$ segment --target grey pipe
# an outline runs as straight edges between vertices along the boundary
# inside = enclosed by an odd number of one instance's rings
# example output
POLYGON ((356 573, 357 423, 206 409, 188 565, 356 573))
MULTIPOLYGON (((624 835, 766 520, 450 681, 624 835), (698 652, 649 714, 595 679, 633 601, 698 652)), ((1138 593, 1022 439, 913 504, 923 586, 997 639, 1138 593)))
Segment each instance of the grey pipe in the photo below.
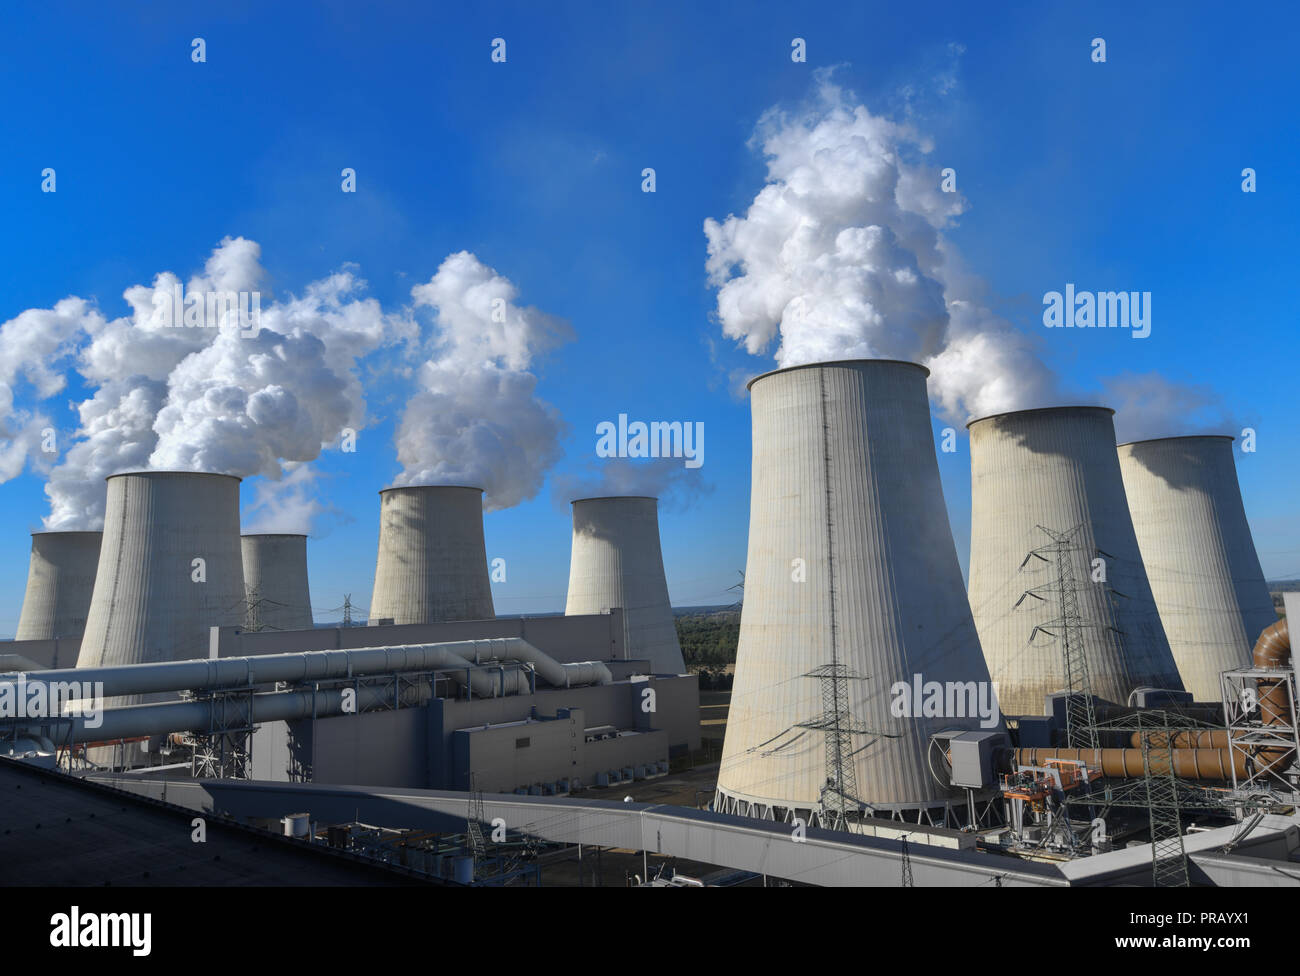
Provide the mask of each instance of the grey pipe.
MULTIPOLYGON (((99 742, 184 731, 201 732, 211 728, 213 701, 183 701, 103 709, 94 727, 89 727, 85 716, 70 716, 59 720, 33 719, 25 726, 20 726, 22 733, 30 735, 34 729, 48 734, 61 745, 77 743, 99 742)), ((268 692, 252 694, 251 724, 315 717, 329 717, 343 714, 343 688, 309 691, 268 692)), ((362 712, 393 703, 390 689, 363 685, 358 689, 354 711, 362 712)), ((399 700, 403 707, 416 706, 428 701, 433 692, 428 681, 403 689, 399 700)), ((225 704, 225 715, 231 715, 231 705, 225 704)))
MULTIPOLYGON (((538 675, 552 687, 612 683, 612 674, 602 662, 559 663, 521 638, 505 638, 306 652, 222 659, 206 659, 98 668, 66 669, 26 673, 27 684, 78 681, 83 686, 101 684, 104 697, 186 690, 201 690, 279 682, 299 682, 408 671, 467 670, 474 693, 484 698, 502 694, 502 681, 487 673, 473 670, 473 665, 489 661, 519 661, 533 665, 538 675)), ((525 687, 521 679, 506 677, 506 693, 521 691, 525 687)), ((12 675, 0 676, 0 684, 15 680, 12 675)))

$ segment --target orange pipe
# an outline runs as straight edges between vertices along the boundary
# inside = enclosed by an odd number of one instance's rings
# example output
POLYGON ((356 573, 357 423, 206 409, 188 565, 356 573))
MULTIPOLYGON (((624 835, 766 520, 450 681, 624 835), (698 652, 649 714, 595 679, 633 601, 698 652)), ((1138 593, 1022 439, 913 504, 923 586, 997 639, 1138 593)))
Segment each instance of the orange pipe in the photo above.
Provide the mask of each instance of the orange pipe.
MULTIPOLYGON (((1231 780, 1234 764, 1238 779, 1251 775, 1245 756, 1228 748, 1229 740, 1227 730, 1175 731, 1169 752, 1176 777, 1193 780, 1231 780)), ((1023 765, 1040 765, 1052 759, 1077 760, 1099 769, 1107 777, 1128 778, 1143 776, 1142 733, 1132 733, 1131 742, 1134 748, 1075 749, 1016 749, 1016 760, 1023 765)), ((1287 666, 1291 658, 1288 623, 1284 618, 1262 631, 1252 652, 1256 668, 1278 668, 1287 666)), ((1286 680, 1259 679, 1258 684, 1260 717, 1265 725, 1283 724, 1290 721, 1286 680)), ((1254 758, 1255 772, 1268 768, 1283 758, 1289 750, 1283 748, 1261 749, 1254 758)), ((1166 746, 1166 736, 1148 734, 1150 746, 1163 750, 1166 746)))
MULTIPOLYGON (((1022 748, 1015 750, 1016 761, 1022 765, 1040 766, 1050 760, 1062 759, 1082 762, 1094 769, 1099 767, 1104 776, 1116 778, 1138 778, 1145 775, 1142 750, 1134 748, 1073 749, 1069 748, 1022 748)), ((1203 749, 1175 748, 1166 753, 1172 756, 1174 775, 1182 779, 1227 781, 1232 779, 1231 765, 1235 760, 1238 777, 1243 778, 1249 775, 1244 755, 1233 755, 1228 749, 1203 749)))

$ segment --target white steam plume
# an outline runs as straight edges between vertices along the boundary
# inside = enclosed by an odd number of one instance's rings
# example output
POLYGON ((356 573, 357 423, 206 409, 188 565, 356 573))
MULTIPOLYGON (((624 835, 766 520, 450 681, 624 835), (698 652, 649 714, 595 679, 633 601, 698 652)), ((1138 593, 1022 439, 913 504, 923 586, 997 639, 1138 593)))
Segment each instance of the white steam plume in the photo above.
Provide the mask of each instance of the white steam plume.
POLYGON ((1218 394, 1208 386, 1180 384, 1169 380, 1157 373, 1130 373, 1116 375, 1103 381, 1105 403, 1116 410, 1115 423, 1118 442, 1191 434, 1221 434, 1239 436, 1242 424, 1232 416, 1218 394))
POLYGON ((529 369, 535 359, 573 337, 569 323, 534 308, 517 305, 517 287, 466 251, 448 256, 430 281, 411 290, 416 305, 435 309, 435 328, 430 356, 417 373, 420 390, 410 400, 396 433, 397 458, 403 468, 394 485, 458 484, 484 488, 487 510, 509 507, 536 495, 548 469, 561 457, 560 440, 567 428, 557 410, 536 396, 536 377, 529 369))
MULTIPOLYGON (((414 338, 415 326, 408 316, 386 316, 374 300, 355 297, 366 286, 346 270, 308 286, 305 295, 276 305, 263 296, 258 330, 246 337, 233 328, 169 327, 157 313, 162 303, 182 282, 170 271, 157 275, 152 286, 135 285, 124 293, 133 313, 108 322, 96 314, 83 317, 84 344, 77 367, 94 394, 78 406, 77 441, 51 473, 46 490, 52 504, 47 529, 98 528, 102 523, 106 475, 133 469, 181 469, 280 479, 283 462, 301 463, 313 460, 348 427, 359 428, 365 421, 364 393, 355 372, 358 359, 384 344, 414 338)), ((203 272, 183 285, 186 296, 259 291, 265 278, 257 242, 228 237, 211 253, 203 272)))
POLYGON ((930 393, 951 418, 1046 405, 1056 397, 1056 380, 1033 351, 1031 340, 980 304, 981 282, 963 271, 941 232, 965 207, 959 194, 940 192, 941 173, 920 161, 931 147, 912 127, 874 116, 822 72, 813 102, 794 114, 771 109, 761 118, 753 140, 767 157, 768 179, 743 216, 705 221, 708 280, 717 290, 717 313, 726 335, 742 342, 750 354, 761 354, 779 339, 775 357, 780 367, 837 359, 890 358, 920 362, 931 367, 930 393))

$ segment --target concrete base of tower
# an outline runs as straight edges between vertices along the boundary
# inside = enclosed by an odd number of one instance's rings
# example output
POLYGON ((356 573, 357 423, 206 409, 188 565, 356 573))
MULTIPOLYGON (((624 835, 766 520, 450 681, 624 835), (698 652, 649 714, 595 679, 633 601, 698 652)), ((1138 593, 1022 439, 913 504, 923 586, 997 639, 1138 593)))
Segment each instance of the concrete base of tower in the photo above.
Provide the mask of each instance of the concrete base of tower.
MULTIPOLYGON (((940 829, 948 828, 962 830, 992 826, 1001 823, 1000 796, 996 791, 985 790, 972 792, 958 791, 950 798, 918 804, 868 804, 859 817, 851 817, 845 822, 851 832, 875 832, 863 829, 873 823, 888 822, 940 829)), ((839 829, 818 805, 785 804, 771 799, 747 797, 717 787, 711 808, 716 812, 758 819, 826 829, 839 829)))

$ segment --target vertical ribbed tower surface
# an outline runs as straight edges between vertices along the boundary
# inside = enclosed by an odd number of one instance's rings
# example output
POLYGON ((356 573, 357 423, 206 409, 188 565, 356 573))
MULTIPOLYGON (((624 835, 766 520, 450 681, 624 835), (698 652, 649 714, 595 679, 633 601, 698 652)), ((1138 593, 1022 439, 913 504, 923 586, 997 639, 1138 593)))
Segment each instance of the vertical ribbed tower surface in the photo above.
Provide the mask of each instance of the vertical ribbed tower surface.
POLYGON ((1231 436, 1183 436, 1133 442, 1119 446, 1120 465, 1136 535, 1159 613, 1183 682, 1198 701, 1219 701, 1222 697, 1220 671, 1251 666, 1251 649, 1261 630, 1277 620, 1248 525, 1235 467, 1231 436))
POLYGON ((248 596, 250 620, 261 630, 283 631, 311 629, 313 625, 307 567, 307 536, 302 534, 254 533, 241 536, 242 559, 245 585, 248 596))
POLYGON ((374 588, 368 615, 370 626, 388 620, 397 625, 495 618, 487 563, 483 525, 482 488, 451 486, 414 486, 381 490, 381 520, 374 588))
MULTIPOLYGON (((245 597, 239 530, 239 478, 218 474, 150 471, 112 475, 107 480, 106 512, 98 569, 78 661, 79 668, 161 662, 208 657, 210 630, 214 626, 243 626, 245 597)), ((115 704, 133 704, 141 698, 117 699, 115 704)))
POLYGON ((1114 435, 1113 411, 1105 407, 1065 406, 1008 413, 971 421, 972 519, 968 593, 983 648, 1005 714, 1044 715, 1046 694, 1066 688, 1061 644, 1042 631, 1029 643, 1035 627, 1061 618, 1061 607, 1056 590, 1039 589, 1042 599, 1028 597, 1015 606, 1027 590, 1055 586, 1057 567, 1053 553, 1042 559, 1025 557, 1053 541, 1038 526, 1063 534, 1079 528, 1073 539, 1080 550, 1069 555, 1081 627, 1077 630, 1095 696, 1123 704, 1135 687, 1183 688, 1157 612, 1130 517, 1114 435), (1105 582, 1093 582, 1093 559, 1104 558, 1105 582))
POLYGON ((857 360, 795 367, 764 374, 750 382, 753 452, 748 551, 737 663, 718 785, 721 809, 775 816, 817 807, 827 778, 825 732, 798 727, 823 715, 823 681, 805 675, 821 666, 839 664, 861 677, 844 681, 851 720, 877 732, 898 736, 852 735, 858 798, 879 810, 936 806, 950 797, 926 768, 930 734, 944 729, 978 727, 978 717, 894 717, 891 687, 897 682, 982 682, 987 691, 988 677, 966 596, 940 484, 926 389, 927 369, 911 363, 857 360))
POLYGON ((28 580, 15 640, 46 640, 56 638, 80 638, 84 631, 99 559, 102 533, 90 531, 33 532, 28 580))
POLYGON ((685 667, 671 608, 662 557, 656 498, 623 496, 580 499, 572 502, 573 532, 566 615, 602 613, 616 606, 624 609, 627 657, 648 659, 655 674, 682 674, 685 667))

